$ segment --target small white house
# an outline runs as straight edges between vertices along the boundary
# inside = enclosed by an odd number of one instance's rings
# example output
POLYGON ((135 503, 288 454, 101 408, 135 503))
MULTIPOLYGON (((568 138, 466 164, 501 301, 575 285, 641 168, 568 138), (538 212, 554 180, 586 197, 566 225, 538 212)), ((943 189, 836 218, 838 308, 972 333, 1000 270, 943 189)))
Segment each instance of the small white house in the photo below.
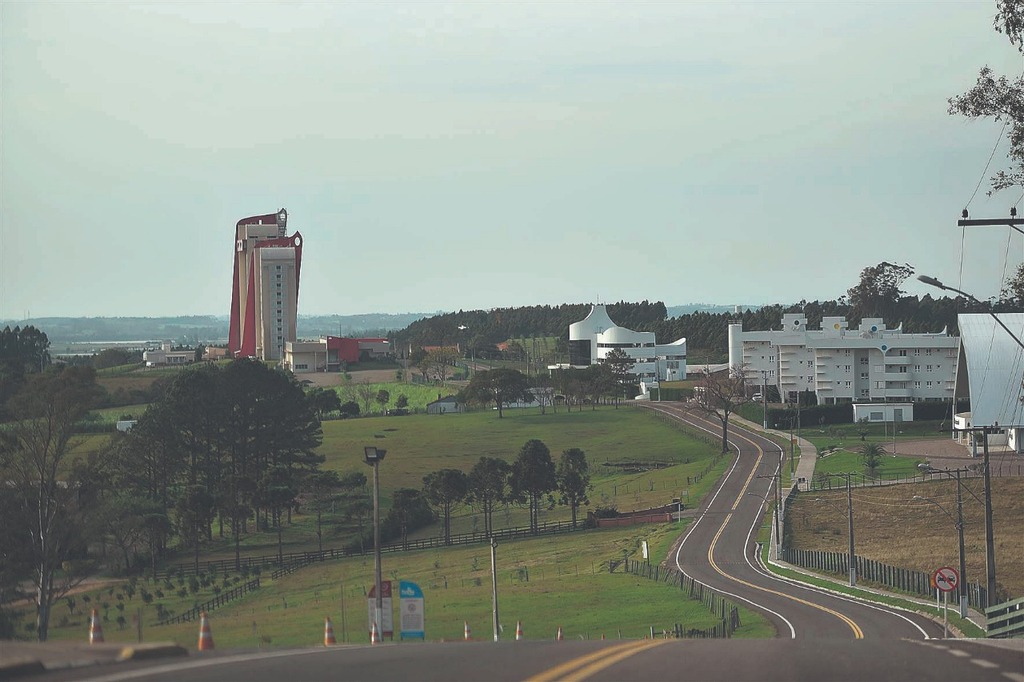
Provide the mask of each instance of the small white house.
POLYGON ((858 423, 865 420, 869 423, 910 422, 914 421, 913 410, 913 403, 854 403, 854 421, 858 423))

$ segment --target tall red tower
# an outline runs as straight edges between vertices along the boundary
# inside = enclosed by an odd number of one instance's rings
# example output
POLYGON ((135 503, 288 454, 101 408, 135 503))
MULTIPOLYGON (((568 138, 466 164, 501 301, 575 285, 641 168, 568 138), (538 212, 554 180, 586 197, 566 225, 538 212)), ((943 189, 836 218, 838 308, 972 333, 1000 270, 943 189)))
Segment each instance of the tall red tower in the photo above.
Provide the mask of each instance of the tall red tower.
POLYGON ((297 306, 301 263, 302 239, 300 232, 287 236, 287 211, 282 208, 276 213, 244 218, 236 224, 229 334, 229 350, 233 357, 256 357, 263 360, 280 360, 283 354, 284 343, 296 341, 297 306))

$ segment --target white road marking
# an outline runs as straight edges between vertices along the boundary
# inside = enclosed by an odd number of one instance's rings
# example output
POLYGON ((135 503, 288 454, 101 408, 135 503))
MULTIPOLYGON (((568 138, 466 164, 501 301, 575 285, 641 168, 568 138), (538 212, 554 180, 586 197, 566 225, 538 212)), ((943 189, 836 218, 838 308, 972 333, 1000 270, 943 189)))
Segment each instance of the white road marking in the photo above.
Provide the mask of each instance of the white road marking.
POLYGON ((1000 666, 998 664, 982 659, 971 659, 971 663, 983 668, 989 669, 993 668, 997 668, 1000 666))

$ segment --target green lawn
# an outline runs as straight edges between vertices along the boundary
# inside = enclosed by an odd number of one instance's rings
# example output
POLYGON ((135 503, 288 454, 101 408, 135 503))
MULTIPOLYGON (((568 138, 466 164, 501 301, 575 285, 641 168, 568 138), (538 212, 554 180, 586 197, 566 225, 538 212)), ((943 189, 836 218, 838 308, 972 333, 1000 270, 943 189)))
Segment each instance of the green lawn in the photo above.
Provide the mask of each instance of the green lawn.
MULTIPOLYGON (((662 505, 681 495, 686 505, 694 505, 729 462, 721 458, 712 471, 690 486, 686 483, 710 467, 718 449, 685 436, 675 424, 643 409, 603 407, 593 410, 540 414, 539 409, 507 410, 501 420, 492 409, 464 414, 363 418, 323 422, 324 442, 318 451, 327 458, 323 468, 341 472, 362 471, 370 478, 373 472, 364 462, 363 448, 369 444, 389 451, 380 468, 382 514, 386 514, 394 490, 401 487, 421 488, 424 475, 447 466, 468 472, 481 456, 498 457, 512 462, 525 441, 536 437, 547 444, 556 462, 562 450, 576 446, 586 451, 592 474, 591 504, 580 511, 580 521, 585 520, 587 507, 612 506, 624 512, 662 505), (663 468, 634 467, 630 472, 619 463, 660 462, 663 468)), ((316 549, 315 518, 299 510, 283 533, 284 552, 316 549)), ((358 532, 358 522, 329 512, 324 517, 324 547, 346 546, 358 532)), ((241 545, 244 554, 274 554, 277 550, 276 532, 263 532, 244 535, 241 545)), ((452 524, 453 533, 483 530, 483 517, 467 504, 454 509, 452 524)), ((495 528, 528 525, 528 510, 515 504, 495 512, 495 528)), ((215 533, 215 542, 205 550, 207 559, 233 556, 233 546, 215 533)), ((542 507, 541 522, 570 519, 570 511, 566 506, 542 507)), ((441 532, 438 523, 410 534, 412 538, 436 536, 441 532)), ((183 554, 172 563, 189 561, 183 554)))
MULTIPOLYGON (((653 627, 658 633, 679 623, 686 627, 707 628, 717 621, 700 602, 685 599, 677 587, 607 569, 609 559, 620 559, 624 551, 635 557, 641 540, 647 539, 652 547, 665 548, 683 528, 675 524, 660 524, 501 543, 496 550, 499 606, 505 639, 513 638, 517 620, 522 622, 526 639, 552 639, 560 626, 566 638, 641 638, 653 627)), ((373 555, 314 565, 273 582, 264 576, 262 589, 211 613, 211 629, 217 648, 322 644, 324 617, 331 616, 338 641, 366 642, 367 593, 373 581, 373 555)), ((474 639, 491 639, 491 588, 490 555, 488 545, 384 555, 382 565, 384 579, 414 581, 425 594, 426 639, 462 640, 464 623, 469 623, 474 639)), ((192 649, 198 633, 197 623, 156 627, 156 604, 143 605, 140 595, 120 601, 105 591, 92 591, 90 604, 106 603, 105 639, 109 642, 131 642, 136 638, 128 617, 125 629, 117 628, 116 615, 142 612, 144 640, 172 640, 192 649), (124 612, 114 609, 117 603, 125 603, 124 612)), ((56 608, 51 640, 86 640, 88 628, 82 596, 77 597, 78 614, 70 615, 63 603, 56 608)), ((739 637, 768 637, 774 634, 770 626, 757 615, 742 608, 739 637)), ((159 603, 177 613, 209 597, 205 592, 182 599, 168 588, 159 603)), ((150 593, 160 586, 142 582, 150 593)))
MULTIPOLYGON (((830 454, 824 455, 820 452, 815 465, 815 478, 830 474, 851 473, 868 475, 859 453, 841 450, 830 454)), ((880 466, 876 470, 873 477, 885 479, 900 479, 919 475, 918 464, 924 462, 925 458, 902 456, 898 455, 894 457, 887 455, 882 458, 880 466)))

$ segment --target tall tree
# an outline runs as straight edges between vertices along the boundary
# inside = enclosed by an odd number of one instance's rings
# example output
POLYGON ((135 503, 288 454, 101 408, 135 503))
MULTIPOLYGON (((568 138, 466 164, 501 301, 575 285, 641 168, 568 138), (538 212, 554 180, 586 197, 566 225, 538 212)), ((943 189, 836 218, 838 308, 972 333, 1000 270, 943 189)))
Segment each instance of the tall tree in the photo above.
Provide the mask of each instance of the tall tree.
POLYGON ((90 510, 81 506, 83 498, 80 482, 88 476, 87 465, 75 466, 71 458, 74 441, 75 424, 88 410, 99 396, 94 371, 84 367, 71 367, 30 377, 11 400, 9 407, 14 419, 5 430, 0 452, 0 479, 10 486, 8 493, 16 499, 19 512, 17 524, 29 538, 27 549, 32 566, 36 608, 36 635, 41 642, 47 639, 52 604, 71 587, 75 576, 61 569, 76 550, 81 550, 90 539, 90 510))
POLYGON ((342 482, 337 472, 330 470, 323 471, 319 470, 310 473, 303 479, 303 489, 310 496, 306 507, 316 512, 316 532, 318 544, 318 551, 323 551, 323 541, 322 522, 323 512, 333 508, 336 503, 343 488, 342 482))
POLYGON ((472 504, 478 505, 484 517, 485 533, 489 537, 493 532, 493 513, 497 505, 506 501, 508 496, 509 479, 512 466, 507 462, 497 458, 481 457, 469 473, 467 500, 472 504))
POLYGON ((9 326, 0 331, 0 421, 6 417, 5 411, 7 403, 23 384, 26 375, 35 372, 42 372, 50 362, 48 349, 50 344, 46 334, 32 326, 21 327, 17 326, 12 330, 9 326))
POLYGON ((888 323, 895 323, 894 316, 903 293, 900 288, 903 282, 914 273, 913 267, 907 264, 898 265, 884 261, 876 265, 862 270, 858 284, 847 291, 852 316, 856 319, 862 319, 866 317, 881 317, 888 323))
POLYGON ((423 479, 423 491, 426 501, 442 513, 444 544, 451 545, 451 516, 454 507, 465 499, 468 491, 468 482, 466 474, 460 470, 448 468, 429 473, 423 479))
POLYGON ((589 504, 588 493, 590 489, 590 476, 588 462, 584 451, 578 448, 570 448, 561 453, 556 473, 558 489, 561 503, 570 507, 573 527, 575 528, 577 523, 577 514, 581 505, 589 504))
POLYGON ((527 376, 520 371, 503 368, 476 372, 471 378, 469 383, 460 396, 461 402, 473 402, 485 404, 494 403, 497 410, 499 418, 503 418, 503 407, 511 402, 531 400, 532 396, 529 390, 529 381, 527 376))
POLYGON ((629 397, 628 391, 630 387, 635 387, 636 383, 636 376, 633 372, 635 362, 621 348, 613 348, 606 356, 601 363, 609 368, 613 377, 614 381, 619 388, 619 397, 629 397))
MULTIPOLYGON (((1009 141, 1007 156, 1009 163, 1008 168, 998 170, 991 180, 992 193, 1008 188, 1024 185, 1024 75, 1008 78, 1004 75, 997 75, 986 65, 981 70, 974 86, 964 94, 949 99, 949 113, 973 119, 990 118, 1007 126, 1006 136, 1009 141)), ((1011 44, 1020 52, 1024 52, 1024 4, 1018 0, 996 0, 997 12, 994 19, 994 29, 1005 35, 1011 44)))
POLYGON ((695 388, 695 398, 693 404, 697 409, 718 420, 722 426, 721 453, 729 452, 728 435, 729 416, 741 405, 749 401, 745 393, 744 377, 745 373, 742 367, 734 366, 727 371, 714 373, 706 366, 703 370, 695 388))
POLYGON ((540 502, 543 496, 557 489, 556 469, 548 448, 541 440, 531 439, 526 442, 521 449, 513 466, 511 480, 512 494, 515 499, 526 501, 529 508, 529 523, 531 532, 535 534, 539 528, 539 520, 540 502))

